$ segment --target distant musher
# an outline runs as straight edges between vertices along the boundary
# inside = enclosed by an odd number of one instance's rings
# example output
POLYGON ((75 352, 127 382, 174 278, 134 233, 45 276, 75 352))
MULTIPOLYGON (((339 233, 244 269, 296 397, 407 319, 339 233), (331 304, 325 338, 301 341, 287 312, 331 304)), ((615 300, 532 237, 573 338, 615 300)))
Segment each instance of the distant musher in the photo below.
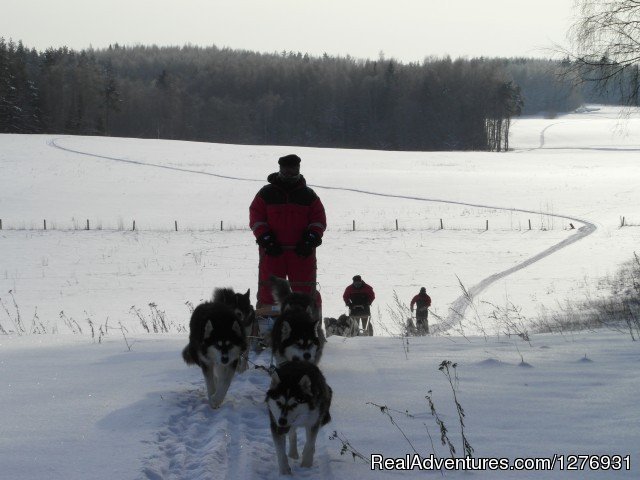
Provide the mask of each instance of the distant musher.
POLYGON ((349 316, 356 321, 357 326, 361 321, 364 334, 373 335, 373 328, 370 319, 370 306, 376 297, 372 287, 364 282, 360 275, 355 275, 352 279, 352 283, 344 290, 343 299, 345 304, 349 309, 349 316))
POLYGON ((419 334, 429 334, 428 318, 429 308, 431 305, 431 298, 426 292, 426 288, 422 287, 417 295, 415 295, 411 301, 410 306, 411 311, 413 314, 414 306, 416 307, 416 327, 419 334))

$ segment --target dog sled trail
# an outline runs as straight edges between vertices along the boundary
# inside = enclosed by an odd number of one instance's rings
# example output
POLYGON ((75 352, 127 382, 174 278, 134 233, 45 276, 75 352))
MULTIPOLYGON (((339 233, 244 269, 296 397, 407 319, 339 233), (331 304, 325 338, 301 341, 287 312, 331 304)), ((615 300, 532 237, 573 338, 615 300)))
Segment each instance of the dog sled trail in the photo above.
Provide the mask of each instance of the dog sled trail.
POLYGON ((440 333, 446 332, 464 319, 465 311, 475 297, 485 290, 491 285, 497 281, 513 273, 523 269, 555 253, 568 246, 585 238, 593 233, 597 230, 597 226, 589 221, 561 215, 549 214, 548 215, 560 218, 570 220, 577 223, 583 223, 582 227, 578 228, 575 234, 518 264, 501 272, 489 276, 470 288, 453 302, 449 308, 449 313, 446 319, 442 322, 442 326, 438 329, 440 333))
MULTIPOLYGON (((212 409, 206 399, 204 384, 199 374, 187 389, 177 392, 169 399, 170 409, 167 413, 167 423, 149 443, 155 445, 155 453, 142 461, 142 468, 138 480, 196 480, 275 479, 280 478, 269 422, 269 417, 264 399, 270 383, 270 377, 263 371, 251 368, 245 372, 235 377, 224 401, 218 410, 212 409)), ((290 460, 294 477, 315 480, 335 478, 331 470, 330 455, 327 448, 330 425, 318 434, 314 466, 308 469, 300 467, 299 460, 290 460)), ((303 445, 304 435, 302 430, 298 436, 298 446, 303 445)))
POLYGON ((205 397, 205 390, 201 378, 193 382, 192 388, 176 393, 166 426, 158 433, 156 439, 157 453, 144 460, 140 480, 176 480, 252 478, 258 479, 267 478, 275 466, 272 453, 273 449, 268 420, 263 400, 270 379, 261 371, 250 370, 235 378, 223 403, 218 410, 212 410, 205 397))

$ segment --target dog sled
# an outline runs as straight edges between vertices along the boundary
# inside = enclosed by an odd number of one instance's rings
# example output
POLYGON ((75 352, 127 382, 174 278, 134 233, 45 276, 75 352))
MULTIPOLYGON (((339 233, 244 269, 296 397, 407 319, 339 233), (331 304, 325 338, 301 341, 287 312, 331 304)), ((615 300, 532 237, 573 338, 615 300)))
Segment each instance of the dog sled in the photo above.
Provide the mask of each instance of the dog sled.
POLYGON ((271 333, 276 320, 280 313, 280 305, 263 305, 255 309, 255 319, 251 339, 251 345, 253 351, 259 352, 271 346, 271 333))
POLYGON ((405 326, 405 336, 424 336, 430 334, 429 329, 428 320, 425 318, 416 318, 415 315, 407 318, 405 326))
POLYGON ((327 317, 324 318, 324 324, 327 337, 334 335, 346 337, 363 336, 373 336, 373 329, 370 314, 364 306, 356 306, 350 308, 349 313, 340 315, 338 319, 327 317))
POLYGON ((371 321, 371 316, 369 307, 364 305, 351 305, 349 308, 349 316, 356 328, 358 336, 373 336, 373 327, 371 321))

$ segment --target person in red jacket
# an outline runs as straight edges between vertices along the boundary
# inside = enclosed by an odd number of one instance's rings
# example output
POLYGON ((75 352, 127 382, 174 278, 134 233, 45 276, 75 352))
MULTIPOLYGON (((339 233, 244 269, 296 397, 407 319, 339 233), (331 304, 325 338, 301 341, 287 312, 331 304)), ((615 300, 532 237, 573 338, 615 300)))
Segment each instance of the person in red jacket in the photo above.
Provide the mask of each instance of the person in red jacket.
POLYGON ((322 237, 326 227, 326 217, 324 207, 320 199, 312 189, 307 187, 305 179, 300 173, 300 158, 296 155, 287 155, 279 158, 279 171, 269 175, 267 179, 269 183, 258 192, 251 204, 249 209, 251 229, 259 246, 259 283, 257 297, 257 307, 274 304, 269 281, 271 275, 288 279, 293 291, 310 294, 314 298, 320 312, 321 299, 316 287, 316 249, 322 242, 322 237))
POLYGON ((359 321, 362 320, 362 328, 368 331, 369 335, 373 335, 373 331, 370 319, 370 306, 376 297, 372 287, 363 281, 360 275, 357 275, 352 278, 352 283, 344 290, 343 299, 345 304, 349 309, 349 315, 359 321))
POLYGON ((431 298, 426 292, 426 288, 422 287, 417 295, 414 296, 410 303, 411 312, 413 313, 414 305, 416 308, 416 327, 419 332, 429 333, 428 318, 428 309, 431 305, 431 298))

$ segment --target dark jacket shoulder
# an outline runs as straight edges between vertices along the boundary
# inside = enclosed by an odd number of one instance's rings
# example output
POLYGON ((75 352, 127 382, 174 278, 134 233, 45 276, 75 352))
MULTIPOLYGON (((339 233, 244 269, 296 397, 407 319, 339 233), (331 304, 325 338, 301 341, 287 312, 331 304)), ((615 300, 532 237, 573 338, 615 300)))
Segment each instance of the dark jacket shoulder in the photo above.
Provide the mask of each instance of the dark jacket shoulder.
POLYGON ((302 175, 294 185, 288 185, 279 180, 278 173, 274 172, 268 176, 269 184, 262 187, 258 194, 267 204, 275 204, 290 203, 308 206, 318 199, 317 195, 311 188, 306 185, 306 181, 302 175))

